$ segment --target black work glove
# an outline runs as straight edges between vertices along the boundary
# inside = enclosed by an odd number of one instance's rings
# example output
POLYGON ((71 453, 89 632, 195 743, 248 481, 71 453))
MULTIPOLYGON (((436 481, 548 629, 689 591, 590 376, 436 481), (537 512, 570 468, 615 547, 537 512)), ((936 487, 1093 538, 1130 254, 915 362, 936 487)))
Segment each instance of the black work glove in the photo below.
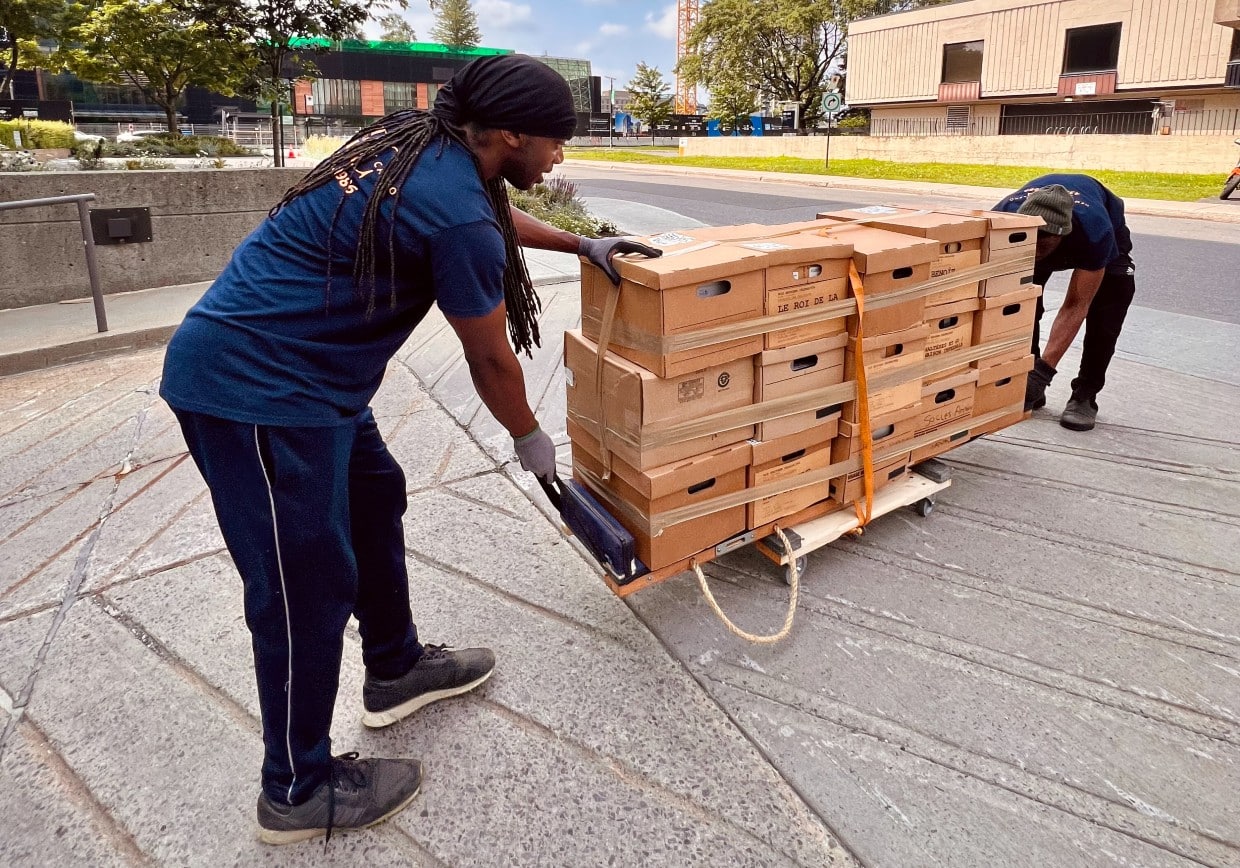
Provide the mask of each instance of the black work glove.
POLYGON ((586 258, 593 264, 602 269, 615 286, 620 284, 620 276, 611 263, 611 257, 617 254, 638 253, 650 258, 656 258, 662 255, 662 250, 623 238, 610 238, 594 239, 582 237, 578 249, 578 255, 586 258))
POLYGON ((1058 371, 1039 357, 1035 361, 1034 369, 1029 373, 1027 380, 1024 407, 1026 411, 1039 409, 1046 404, 1045 391, 1058 371))

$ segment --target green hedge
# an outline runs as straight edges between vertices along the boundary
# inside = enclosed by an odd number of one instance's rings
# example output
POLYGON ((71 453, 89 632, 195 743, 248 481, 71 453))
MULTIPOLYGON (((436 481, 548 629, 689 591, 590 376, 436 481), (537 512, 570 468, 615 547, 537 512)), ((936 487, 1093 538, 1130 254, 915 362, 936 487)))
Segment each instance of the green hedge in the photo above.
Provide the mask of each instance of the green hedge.
POLYGON ((22 147, 27 149, 44 148, 51 149, 55 148, 70 149, 74 148, 73 126, 64 122, 29 120, 15 120, 11 121, 0 121, 0 142, 11 149, 16 147, 14 132, 21 132, 22 147))
POLYGON ((203 154, 210 157, 246 156, 252 153, 249 149, 238 146, 230 139, 212 136, 182 136, 161 135, 146 137, 140 141, 123 143, 105 142, 102 156, 132 157, 153 156, 199 156, 203 154))

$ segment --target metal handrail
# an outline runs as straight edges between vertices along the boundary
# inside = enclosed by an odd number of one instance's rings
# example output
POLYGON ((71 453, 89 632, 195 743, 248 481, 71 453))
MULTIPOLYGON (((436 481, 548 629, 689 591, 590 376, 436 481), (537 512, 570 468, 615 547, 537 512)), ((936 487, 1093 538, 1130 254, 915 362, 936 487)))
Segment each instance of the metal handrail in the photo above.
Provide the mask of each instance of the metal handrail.
POLYGON ((16 210, 26 208, 76 203, 83 242, 98 332, 109 331, 99 277, 93 235, 90 227, 89 210, 86 203, 97 199, 94 193, 87 193, 8 202, 0 202, 0 211, 16 210))

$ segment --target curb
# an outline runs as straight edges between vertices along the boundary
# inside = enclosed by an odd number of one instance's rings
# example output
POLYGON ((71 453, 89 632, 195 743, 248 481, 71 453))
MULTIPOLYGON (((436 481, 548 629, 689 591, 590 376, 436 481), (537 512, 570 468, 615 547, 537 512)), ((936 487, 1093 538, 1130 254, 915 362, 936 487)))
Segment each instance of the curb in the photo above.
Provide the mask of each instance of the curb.
POLYGON ((6 376, 113 355, 152 348, 166 343, 179 325, 179 321, 173 325, 158 326, 122 333, 106 333, 47 347, 10 353, 0 354, 0 377, 6 376))
MULTIPOLYGON (((601 166, 617 171, 720 178, 779 183, 815 187, 897 193, 902 195, 955 197, 973 199, 992 204, 1010 193, 1011 189, 949 184, 923 184, 919 182, 742 170, 649 164, 613 163, 601 160, 584 160, 566 159, 563 165, 581 168, 592 166, 601 166)), ((1240 224, 1240 206, 1205 203, 1177 203, 1138 199, 1124 199, 1127 214, 1240 224)))

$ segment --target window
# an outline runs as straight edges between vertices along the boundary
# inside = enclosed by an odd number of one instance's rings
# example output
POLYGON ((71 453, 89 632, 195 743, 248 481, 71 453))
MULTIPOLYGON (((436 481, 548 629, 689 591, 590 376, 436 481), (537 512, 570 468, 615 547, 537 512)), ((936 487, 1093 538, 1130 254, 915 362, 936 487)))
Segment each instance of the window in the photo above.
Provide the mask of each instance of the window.
POLYGON ((428 108, 434 106, 437 96, 439 88, 438 84, 431 83, 427 86, 428 100, 428 108))
POLYGON ((980 82, 983 56, 983 40, 944 45, 943 56, 942 83, 966 82, 980 82))
POLYGON ((361 115, 360 82, 355 80, 315 79, 312 83, 312 94, 315 114, 361 115))
POLYGON ((1121 27, 1119 23, 1067 29, 1066 34, 1066 43, 1063 70, 1065 75, 1115 71, 1117 67, 1121 27))
POLYGON ((1230 60, 1232 63, 1240 62, 1240 29, 1234 30, 1231 43, 1230 60))
POLYGON ((384 82, 383 88, 384 104, 384 113, 402 109, 416 108, 417 90, 417 85, 412 83, 398 82, 384 82))
POLYGON ((947 110, 947 119, 946 128, 948 134, 963 134, 968 132, 970 126, 971 116, 971 106, 949 106, 947 110))

